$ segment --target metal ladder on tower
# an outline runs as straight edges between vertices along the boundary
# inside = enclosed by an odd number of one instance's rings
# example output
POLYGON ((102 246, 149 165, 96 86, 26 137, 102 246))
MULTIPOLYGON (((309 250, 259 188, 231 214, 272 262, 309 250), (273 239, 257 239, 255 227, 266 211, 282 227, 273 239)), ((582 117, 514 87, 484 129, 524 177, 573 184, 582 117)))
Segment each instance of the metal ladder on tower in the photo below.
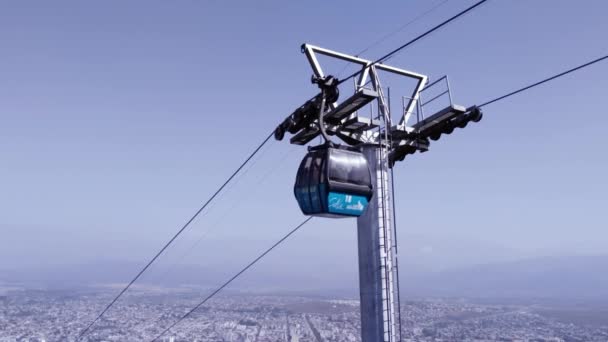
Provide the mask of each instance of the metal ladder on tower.
MULTIPOLYGON (((377 196, 379 215, 379 228, 381 256, 382 300, 383 306, 384 342, 393 342, 400 341, 401 337, 400 324, 398 320, 400 316, 396 311, 400 305, 397 305, 395 301, 399 298, 396 276, 396 257, 392 239, 391 200, 388 189, 389 182, 388 167, 388 150, 385 148, 381 148, 379 162, 383 164, 378 169, 382 173, 377 179, 380 184, 377 184, 377 196)), ((386 128, 391 126, 390 117, 389 100, 385 95, 379 79, 375 76, 373 79, 378 95, 378 117, 383 119, 385 128, 384 134, 386 134, 386 128)))

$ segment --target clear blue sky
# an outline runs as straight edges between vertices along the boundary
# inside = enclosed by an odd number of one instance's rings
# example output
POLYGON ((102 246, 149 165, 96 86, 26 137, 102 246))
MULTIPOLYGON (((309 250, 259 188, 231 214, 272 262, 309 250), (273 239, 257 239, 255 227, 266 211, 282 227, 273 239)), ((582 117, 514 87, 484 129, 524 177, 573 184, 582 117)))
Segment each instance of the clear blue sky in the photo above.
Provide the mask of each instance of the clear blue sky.
MULTIPOLYGON (((0 12, 0 268, 27 265, 47 266, 112 259, 143 261, 154 253, 285 116, 317 90, 309 83, 311 71, 298 46, 305 42, 353 54, 439 2, 418 0, 384 2, 378 9, 370 2, 207 1, 6 2, 0 12)), ((399 231, 403 253, 411 262, 434 267, 545 255, 601 254, 608 245, 605 216, 608 166, 605 105, 608 86, 606 62, 486 108, 483 121, 435 142, 428 153, 408 158, 396 168, 399 231)), ((392 59, 390 64, 435 77, 449 73, 456 102, 469 106, 607 53, 608 5, 605 1, 493 0, 456 22, 426 38, 392 59)), ((270 144, 256 164, 176 245, 162 262, 221 263, 218 253, 232 253, 232 263, 241 263, 302 220, 291 189, 298 164, 306 149, 283 142, 270 144), (208 235, 184 260, 179 257, 205 230, 208 235)), ((289 257, 294 263, 326 265, 328 260, 355 268, 355 221, 316 220, 269 259, 270 264, 288 267, 284 260, 289 257)), ((474 2, 452 0, 432 14, 367 52, 365 57, 376 58, 474 2)))

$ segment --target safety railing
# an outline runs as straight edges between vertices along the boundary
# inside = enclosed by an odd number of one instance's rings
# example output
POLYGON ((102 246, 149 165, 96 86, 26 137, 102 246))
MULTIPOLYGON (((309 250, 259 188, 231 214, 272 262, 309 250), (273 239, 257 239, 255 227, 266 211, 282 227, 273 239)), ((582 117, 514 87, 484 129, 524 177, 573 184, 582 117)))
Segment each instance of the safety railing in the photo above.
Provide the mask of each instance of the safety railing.
POLYGON ((445 75, 427 85, 421 90, 418 92, 417 97, 402 96, 402 111, 404 115, 406 126, 411 126, 418 122, 425 119, 425 108, 439 99, 443 99, 447 96, 449 102, 449 106, 453 106, 452 96, 448 76, 445 75), (429 89, 436 89, 438 85, 445 87, 438 92, 440 93, 433 93, 430 99, 426 100, 423 99, 423 94, 428 93, 429 89), (414 117, 416 122, 410 122, 414 117), (410 104, 414 103, 413 106, 410 104))

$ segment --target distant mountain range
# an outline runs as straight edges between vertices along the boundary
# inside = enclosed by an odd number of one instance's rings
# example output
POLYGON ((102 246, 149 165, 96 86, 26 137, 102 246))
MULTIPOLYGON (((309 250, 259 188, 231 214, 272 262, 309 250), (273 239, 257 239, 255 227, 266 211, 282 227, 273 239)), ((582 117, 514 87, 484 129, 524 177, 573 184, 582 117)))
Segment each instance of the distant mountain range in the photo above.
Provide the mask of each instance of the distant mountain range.
MULTIPOLYGON (((404 263, 400 270, 402 294, 403 298, 423 297, 516 298, 573 298, 590 299, 597 298, 608 299, 608 256, 573 256, 569 257, 549 257, 529 259, 512 262, 493 263, 438 272, 426 272, 420 269, 410 269, 404 263)), ((358 278, 352 267, 344 270, 314 267, 293 269, 277 268, 261 265, 252 269, 230 287, 234 290, 261 292, 321 294, 352 296, 357 296, 358 278)), ((27 269, 0 272, 0 284, 20 284, 27 287, 68 288, 113 283, 124 283, 130 280, 142 264, 106 262, 102 263, 39 270, 27 269)), ((167 273, 160 269, 142 277, 141 283, 165 286, 192 285, 203 287, 215 287, 238 269, 208 269, 198 266, 178 266, 167 273)))

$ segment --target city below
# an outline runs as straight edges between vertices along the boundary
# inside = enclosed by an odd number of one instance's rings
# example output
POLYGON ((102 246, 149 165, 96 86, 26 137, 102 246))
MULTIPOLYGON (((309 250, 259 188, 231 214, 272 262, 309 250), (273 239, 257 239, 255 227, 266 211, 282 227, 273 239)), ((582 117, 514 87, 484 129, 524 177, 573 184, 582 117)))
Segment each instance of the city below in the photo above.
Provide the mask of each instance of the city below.
MULTIPOLYGON (((578 304, 552 306, 541 301, 525 303, 519 302, 454 299, 402 300, 401 313, 401 341, 582 341, 608 341, 608 309, 578 304)), ((214 298, 159 339, 164 342, 206 341, 265 342, 273 341, 302 342, 317 342, 360 341, 360 322, 358 301, 354 299, 230 293, 214 298)), ((119 287, 75 291, 7 289, 0 292, 0 342, 34 341, 38 342, 75 341, 78 335, 108 303, 119 287)), ((177 289, 139 288, 123 298, 99 320, 81 340, 88 341, 151 341, 170 325, 196 305, 210 290, 177 289)))

